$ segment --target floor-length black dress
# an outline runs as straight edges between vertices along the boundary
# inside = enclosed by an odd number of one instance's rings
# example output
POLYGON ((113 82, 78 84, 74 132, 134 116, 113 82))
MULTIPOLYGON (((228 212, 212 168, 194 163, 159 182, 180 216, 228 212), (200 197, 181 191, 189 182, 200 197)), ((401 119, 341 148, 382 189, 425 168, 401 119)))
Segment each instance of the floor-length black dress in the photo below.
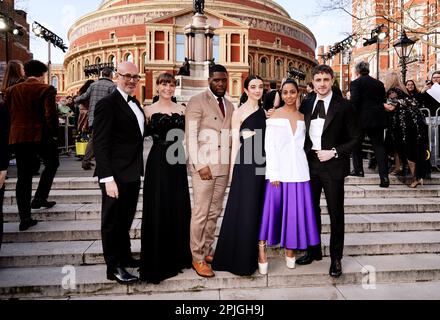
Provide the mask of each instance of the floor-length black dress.
POLYGON ((190 248, 190 230, 191 208, 184 148, 182 143, 185 125, 185 116, 177 114, 170 115, 158 113, 153 115, 147 127, 147 134, 153 137, 154 143, 150 152, 146 165, 144 185, 141 248, 141 259, 140 276, 141 280, 156 284, 164 280, 175 276, 184 269, 191 267, 192 258, 190 248))
POLYGON ((212 266, 215 271, 227 271, 240 276, 249 276, 255 273, 258 267, 258 239, 264 202, 265 188, 264 138, 266 125, 266 116, 264 110, 260 108, 243 122, 240 129, 241 133, 246 130, 255 131, 256 135, 246 139, 240 138, 242 144, 236 159, 234 167, 230 191, 212 266))

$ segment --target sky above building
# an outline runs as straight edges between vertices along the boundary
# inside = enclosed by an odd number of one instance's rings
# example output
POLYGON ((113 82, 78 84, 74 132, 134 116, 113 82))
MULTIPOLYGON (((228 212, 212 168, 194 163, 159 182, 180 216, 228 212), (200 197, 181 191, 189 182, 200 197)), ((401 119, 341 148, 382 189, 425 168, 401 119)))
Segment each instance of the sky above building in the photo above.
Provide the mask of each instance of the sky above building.
MULTIPOLYGON (((51 0, 16 0, 16 8, 23 9, 28 13, 28 22, 32 25, 33 20, 38 22, 62 38, 67 45, 69 45, 67 35, 69 28, 78 18, 96 10, 101 2, 101 0, 59 0, 55 1, 51 0)), ((336 12, 322 13, 319 8, 318 0, 276 0, 277 3, 284 7, 291 17, 309 28, 314 34, 319 45, 326 45, 333 44, 344 39, 351 31, 351 19, 347 14, 340 12, 336 12)), ((31 34, 31 50, 34 54, 34 58, 46 62, 48 59, 48 44, 43 40, 31 34)), ((59 49, 53 49, 51 59, 53 63, 63 63, 64 53, 59 49)))

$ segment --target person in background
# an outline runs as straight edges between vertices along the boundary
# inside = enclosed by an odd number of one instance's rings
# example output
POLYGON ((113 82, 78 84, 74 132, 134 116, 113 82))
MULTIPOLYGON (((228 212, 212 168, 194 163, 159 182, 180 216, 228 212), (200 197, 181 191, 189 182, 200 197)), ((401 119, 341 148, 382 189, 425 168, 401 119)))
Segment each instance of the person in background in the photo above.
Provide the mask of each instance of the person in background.
POLYGON ((423 98, 414 81, 415 80, 407 80, 405 84, 405 86, 408 92, 409 96, 417 100, 417 101, 422 108, 423 106, 423 98))
POLYGON ((371 141, 376 159, 379 167, 380 187, 384 188, 388 188, 390 183, 388 172, 388 160, 384 142, 384 134, 387 123, 387 116, 383 104, 385 101, 385 91, 384 84, 380 81, 371 77, 369 62, 361 61, 355 65, 355 71, 357 79, 350 83, 351 102, 358 116, 358 122, 361 126, 363 131, 360 139, 352 154, 354 170, 349 175, 364 177, 362 150, 362 144, 365 136, 369 137, 371 141))
POLYGON ((268 111, 271 109, 275 108, 275 109, 279 107, 280 103, 279 93, 277 89, 277 85, 276 81, 271 81, 270 84, 270 91, 268 92, 264 95, 263 106, 264 110, 268 111))
MULTIPOLYGON (((82 103, 88 101, 89 103, 89 111, 88 116, 89 124, 89 128, 93 136, 94 113, 96 105, 99 101, 111 93, 115 90, 116 86, 112 79, 113 77, 113 70, 109 68, 104 68, 101 72, 101 78, 91 85, 87 91, 83 94, 75 99, 75 103, 82 103)), ((91 139, 87 145, 86 153, 83 159, 82 164, 82 168, 85 170, 91 170, 93 165, 91 162, 94 156, 93 139, 91 139)))
POLYGON ((388 92, 395 92, 384 106, 386 110, 393 113, 391 127, 394 142, 398 153, 401 160, 405 159, 408 163, 411 174, 411 179, 407 185, 411 188, 417 188, 418 185, 423 185, 423 179, 427 177, 430 169, 427 163, 427 151, 429 147, 428 134, 428 128, 425 121, 425 117, 421 111, 417 100, 409 95, 406 88, 401 82, 399 76, 396 71, 389 71, 386 76, 386 88, 388 92))
POLYGON ((421 90, 421 94, 423 101, 423 105, 430 110, 431 116, 434 117, 437 111, 440 107, 440 102, 433 98, 427 91, 432 88, 432 85, 436 83, 440 84, 440 70, 433 73, 430 81, 427 81, 425 87, 421 90))
POLYGON ((6 104, 3 100, 3 93, 10 87, 16 84, 24 81, 24 75, 25 77, 24 68, 22 62, 17 60, 13 60, 8 62, 5 72, 5 74, 1 88, 0 97, 0 250, 3 237, 3 204, 5 188, 5 182, 10 158, 9 141, 9 129, 10 131, 9 115, 6 104))
POLYGON ((59 165, 58 140, 58 120, 56 108, 56 89, 44 83, 46 74, 48 70, 46 65, 36 60, 30 60, 24 66, 27 80, 11 87, 6 90, 4 98, 10 117, 10 125, 9 144, 15 152, 17 165, 17 176, 16 195, 20 221, 19 230, 23 231, 37 224, 37 220, 31 219, 31 209, 52 208, 57 202, 47 200, 59 165), (42 159, 45 167, 32 202, 32 186, 33 164, 37 154, 42 159))

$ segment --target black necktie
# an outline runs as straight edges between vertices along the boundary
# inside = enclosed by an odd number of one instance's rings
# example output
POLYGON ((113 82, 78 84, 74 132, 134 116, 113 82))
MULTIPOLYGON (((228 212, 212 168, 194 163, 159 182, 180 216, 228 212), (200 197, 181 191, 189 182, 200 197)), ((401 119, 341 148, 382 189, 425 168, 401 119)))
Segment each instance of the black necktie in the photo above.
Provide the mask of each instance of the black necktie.
POLYGON ((127 99, 127 103, 129 103, 131 101, 135 102, 135 97, 133 96, 128 96, 127 99))
POLYGON ((326 119, 326 116, 324 102, 323 100, 318 100, 318 102, 314 110, 312 115, 311 120, 314 120, 318 118, 318 116, 322 119, 326 119))
POLYGON ((224 118, 225 116, 225 110, 223 100, 223 98, 219 97, 216 99, 218 100, 220 109, 223 115, 224 118))

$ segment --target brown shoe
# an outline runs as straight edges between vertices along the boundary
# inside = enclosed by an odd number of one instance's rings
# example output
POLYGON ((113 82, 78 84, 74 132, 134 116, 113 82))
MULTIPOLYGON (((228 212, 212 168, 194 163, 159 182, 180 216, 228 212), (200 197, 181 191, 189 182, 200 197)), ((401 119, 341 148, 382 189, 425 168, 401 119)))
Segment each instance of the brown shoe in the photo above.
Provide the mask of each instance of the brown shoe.
POLYGON ((215 275, 210 266, 207 265, 205 261, 198 262, 194 261, 192 263, 193 268, 199 276, 209 278, 214 277, 215 275))
POLYGON ((206 263, 211 264, 212 264, 213 260, 213 256, 211 255, 207 255, 205 258, 206 263))

